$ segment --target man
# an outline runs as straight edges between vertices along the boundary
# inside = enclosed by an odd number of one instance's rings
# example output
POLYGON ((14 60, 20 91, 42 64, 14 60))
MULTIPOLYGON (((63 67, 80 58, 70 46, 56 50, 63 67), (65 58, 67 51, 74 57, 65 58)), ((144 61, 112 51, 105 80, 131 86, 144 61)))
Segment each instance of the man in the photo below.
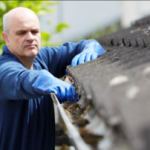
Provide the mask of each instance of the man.
POLYGON ((2 32, 2 36, 8 46, 3 46, 3 53, 0 57, 0 150, 54 150, 55 129, 54 116, 53 103, 50 97, 49 93, 54 92, 60 101, 77 101, 78 97, 75 93, 74 87, 58 79, 58 78, 63 76, 65 73, 66 66, 70 64, 74 66, 88 61, 97 58, 99 54, 104 54, 106 51, 101 47, 97 41, 93 40, 84 40, 77 43, 66 43, 58 47, 50 47, 40 48, 40 28, 38 19, 34 12, 26 8, 20 7, 13 9, 4 15, 3 21, 4 31, 2 32))

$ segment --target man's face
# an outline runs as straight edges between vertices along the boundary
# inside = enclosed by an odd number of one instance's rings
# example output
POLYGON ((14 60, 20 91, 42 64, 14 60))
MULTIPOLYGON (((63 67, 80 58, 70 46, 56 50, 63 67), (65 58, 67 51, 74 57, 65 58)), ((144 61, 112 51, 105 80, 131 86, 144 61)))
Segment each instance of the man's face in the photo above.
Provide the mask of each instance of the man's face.
POLYGON ((9 50, 19 58, 22 59, 22 58, 31 57, 35 57, 39 51, 40 47, 40 40, 41 40, 39 23, 38 18, 34 15, 29 13, 25 13, 27 14, 23 16, 18 15, 16 18, 16 15, 13 19, 13 16, 10 20, 9 18, 9 28, 8 41, 7 43, 9 50))

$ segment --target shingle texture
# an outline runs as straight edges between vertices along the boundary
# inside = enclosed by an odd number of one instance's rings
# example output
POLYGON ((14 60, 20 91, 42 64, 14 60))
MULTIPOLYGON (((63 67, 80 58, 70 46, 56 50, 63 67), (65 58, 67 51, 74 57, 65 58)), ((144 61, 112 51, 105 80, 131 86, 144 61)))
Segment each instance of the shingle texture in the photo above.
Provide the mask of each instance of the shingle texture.
POLYGON ((107 50, 107 53, 98 57, 98 58, 92 61, 73 67, 68 67, 68 71, 73 80, 76 91, 79 95, 84 95, 86 103, 90 102, 99 115, 103 118, 110 127, 113 128, 119 127, 120 131, 118 132, 122 132, 131 146, 135 150, 148 150, 150 146, 150 80, 150 16, 136 21, 130 28, 124 29, 112 34, 97 39, 104 49, 107 50))

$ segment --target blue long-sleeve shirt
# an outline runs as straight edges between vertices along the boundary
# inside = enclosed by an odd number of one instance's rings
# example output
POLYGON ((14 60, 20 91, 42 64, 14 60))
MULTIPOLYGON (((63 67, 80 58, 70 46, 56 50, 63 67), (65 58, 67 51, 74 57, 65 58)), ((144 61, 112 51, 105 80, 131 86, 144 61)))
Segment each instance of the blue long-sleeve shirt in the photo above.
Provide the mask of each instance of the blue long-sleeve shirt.
POLYGON ((90 40, 84 40, 78 43, 66 43, 58 47, 49 47, 41 48, 35 59, 33 63, 33 70, 29 70, 24 67, 14 54, 9 51, 5 45, 3 48, 3 53, 0 57, 0 150, 53 150, 55 141, 55 127, 54 112, 53 103, 49 95, 39 95, 32 89, 32 85, 36 80, 39 74, 40 70, 45 69, 52 73, 56 77, 62 77, 65 73, 66 66, 70 64, 73 57, 82 51, 86 44, 92 41, 90 40))

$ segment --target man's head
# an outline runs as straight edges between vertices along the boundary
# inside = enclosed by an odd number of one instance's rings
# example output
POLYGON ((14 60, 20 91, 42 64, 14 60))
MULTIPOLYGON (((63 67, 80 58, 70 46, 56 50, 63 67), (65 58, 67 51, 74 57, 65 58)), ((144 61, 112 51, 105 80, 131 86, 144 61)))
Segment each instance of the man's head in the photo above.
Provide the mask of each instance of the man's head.
POLYGON ((20 7, 16 7, 18 8, 13 9, 6 14, 4 15, 3 20, 4 31, 2 33, 3 38, 5 41, 10 51, 20 59, 22 59, 30 57, 32 58, 35 57, 38 52, 39 51, 41 38, 40 33, 40 27, 38 18, 35 13, 31 10, 27 8, 20 7))

